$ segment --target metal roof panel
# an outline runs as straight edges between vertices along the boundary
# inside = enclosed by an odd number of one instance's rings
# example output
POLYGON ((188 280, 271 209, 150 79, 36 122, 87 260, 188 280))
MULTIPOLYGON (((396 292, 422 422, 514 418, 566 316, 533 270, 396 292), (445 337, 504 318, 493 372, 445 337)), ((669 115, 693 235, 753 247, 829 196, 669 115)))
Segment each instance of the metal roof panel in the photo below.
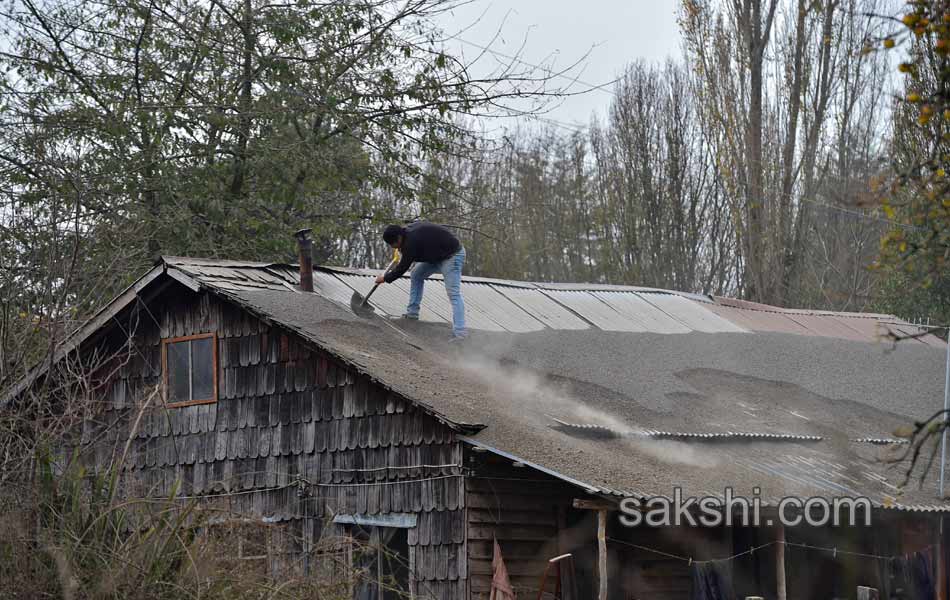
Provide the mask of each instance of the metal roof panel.
POLYGON ((647 330, 645 324, 626 315, 613 308, 607 303, 590 292, 570 290, 543 290, 544 294, 569 309, 582 318, 592 323, 600 329, 607 331, 643 332, 647 330))
POLYGON ((566 330, 589 329, 590 325, 560 304, 538 290, 518 288, 503 286, 494 286, 496 291, 516 304, 527 313, 551 329, 566 330))
POLYGON ((482 312, 493 321, 509 332, 520 332, 539 331, 545 328, 544 324, 525 311, 517 304, 488 284, 480 283, 463 282, 462 291, 467 311, 473 309, 482 312))
POLYGON ((324 296, 342 304, 348 304, 354 290, 343 282, 330 273, 315 270, 313 276, 314 290, 324 296))
POLYGON ((737 323, 751 331, 790 333, 802 335, 810 335, 809 330, 805 327, 781 313, 745 309, 717 304, 715 305, 706 305, 709 310, 732 322, 737 323))
POLYGON ((657 333, 672 334, 689 333, 691 329, 642 297, 641 295, 631 292, 615 292, 593 291, 592 295, 598 298, 627 318, 642 325, 646 331, 657 333))
POLYGON ((745 328, 719 316, 701 304, 679 296, 664 294, 640 293, 642 298, 691 329, 697 331, 713 333, 718 332, 748 332, 745 328))
POLYGON ((848 326, 832 317, 801 313, 783 315, 806 328, 811 335, 817 335, 827 337, 834 337, 859 341, 870 341, 857 330, 848 326))

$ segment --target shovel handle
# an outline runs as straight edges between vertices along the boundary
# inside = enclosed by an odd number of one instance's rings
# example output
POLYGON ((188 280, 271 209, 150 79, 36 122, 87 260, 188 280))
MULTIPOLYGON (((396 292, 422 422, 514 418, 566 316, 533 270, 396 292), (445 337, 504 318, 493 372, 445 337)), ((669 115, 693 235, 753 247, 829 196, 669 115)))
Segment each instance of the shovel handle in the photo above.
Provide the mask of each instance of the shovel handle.
POLYGON ((366 295, 361 303, 361 307, 366 305, 370 298, 379 286, 380 284, 376 283, 374 286, 368 294, 366 295))
MULTIPOLYGON (((365 306, 370 298, 376 290, 380 285, 379 283, 376 283, 369 293, 366 296, 361 303, 361 306, 365 306)), ((398 262, 394 259, 387 268, 384 273, 384 275, 389 273, 394 267, 398 262)))

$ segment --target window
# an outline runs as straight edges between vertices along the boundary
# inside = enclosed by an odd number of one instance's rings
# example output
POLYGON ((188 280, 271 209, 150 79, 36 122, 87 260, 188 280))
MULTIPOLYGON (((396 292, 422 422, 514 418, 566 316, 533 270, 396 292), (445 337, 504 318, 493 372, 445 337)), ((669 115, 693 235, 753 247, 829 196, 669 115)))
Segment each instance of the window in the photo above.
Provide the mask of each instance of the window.
POLYGON ((352 557, 351 571, 357 575, 353 596, 354 600, 397 600, 405 597, 409 591, 408 544, 408 529, 362 525, 354 525, 349 531, 350 538, 355 547, 352 557))
POLYGON ((182 406, 217 402, 217 339, 215 333, 209 333, 163 340, 162 351, 164 386, 166 402, 170 405, 182 406))

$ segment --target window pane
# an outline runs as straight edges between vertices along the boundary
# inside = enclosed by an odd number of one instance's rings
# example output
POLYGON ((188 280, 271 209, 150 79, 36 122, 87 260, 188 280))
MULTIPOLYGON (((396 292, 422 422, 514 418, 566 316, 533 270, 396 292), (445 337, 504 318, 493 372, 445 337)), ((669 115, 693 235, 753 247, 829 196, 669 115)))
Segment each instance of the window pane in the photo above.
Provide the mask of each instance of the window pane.
POLYGON ((386 547, 380 580, 385 589, 384 594, 384 600, 398 600, 405 597, 409 590, 408 549, 408 530, 400 528, 385 528, 386 534, 389 538, 385 543, 386 547))
POLYGON ((213 389, 214 366, 213 353, 213 338, 204 338, 191 341, 192 357, 192 400, 205 400, 212 399, 214 394, 213 389))
POLYGON ((189 342, 178 342, 166 344, 167 356, 168 402, 181 402, 190 400, 189 387, 189 342))

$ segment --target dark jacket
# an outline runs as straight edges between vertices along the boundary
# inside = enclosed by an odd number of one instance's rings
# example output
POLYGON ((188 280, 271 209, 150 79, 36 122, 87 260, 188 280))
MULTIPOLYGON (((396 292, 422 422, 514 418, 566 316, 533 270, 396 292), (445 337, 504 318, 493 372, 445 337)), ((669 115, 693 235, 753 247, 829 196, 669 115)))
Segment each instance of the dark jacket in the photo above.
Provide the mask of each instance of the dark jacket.
POLYGON ((445 227, 427 222, 414 222, 406 227, 400 252, 401 260, 385 277, 386 283, 391 283, 403 275, 414 262, 438 263, 457 253, 462 247, 457 237, 445 227))

